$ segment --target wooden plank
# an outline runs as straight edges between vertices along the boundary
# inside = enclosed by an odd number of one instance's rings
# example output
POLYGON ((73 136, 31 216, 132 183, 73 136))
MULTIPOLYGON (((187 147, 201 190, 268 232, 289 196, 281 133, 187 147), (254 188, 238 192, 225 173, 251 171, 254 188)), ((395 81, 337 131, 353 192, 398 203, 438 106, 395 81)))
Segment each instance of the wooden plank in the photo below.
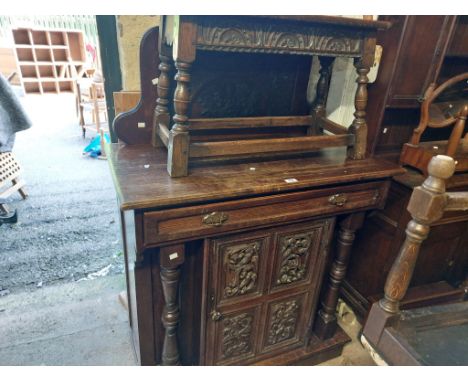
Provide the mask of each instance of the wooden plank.
POLYGON ((354 144, 354 135, 348 133, 347 135, 327 136, 311 136, 288 138, 266 139, 257 139, 238 141, 210 142, 198 143, 191 143, 189 157, 193 158, 218 156, 237 155, 261 153, 293 152, 302 151, 312 151, 327 147, 348 146, 354 144))
POLYGON ((325 117, 320 117, 318 120, 318 124, 321 128, 330 132, 337 135, 348 134, 348 129, 341 125, 336 123, 325 117))
POLYGON ((302 116, 291 116, 269 117, 230 118, 189 119, 190 130, 200 130, 223 129, 245 128, 262 127, 275 127, 298 126, 309 126, 312 122, 312 116, 308 115, 302 116))

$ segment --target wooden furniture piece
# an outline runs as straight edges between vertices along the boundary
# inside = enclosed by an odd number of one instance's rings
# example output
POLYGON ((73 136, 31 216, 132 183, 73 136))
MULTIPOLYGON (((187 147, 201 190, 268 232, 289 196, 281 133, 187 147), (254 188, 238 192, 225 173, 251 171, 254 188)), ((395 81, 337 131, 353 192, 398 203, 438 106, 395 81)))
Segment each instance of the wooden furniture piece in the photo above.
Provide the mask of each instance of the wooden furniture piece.
MULTIPOLYGON (((383 20, 392 22, 391 29, 378 33, 377 43, 383 45, 383 54, 376 82, 369 87, 368 118, 369 133, 368 140, 369 154, 398 162, 403 144, 409 141, 420 120, 425 121, 420 109, 425 93, 431 83, 442 83, 452 78, 462 78, 468 69, 468 46, 462 42, 467 31, 468 20, 466 16, 383 16, 383 20)), ((423 183, 425 177, 409 167, 407 175, 395 177, 390 187, 388 200, 384 210, 367 215, 363 227, 357 234, 342 295, 345 300, 361 320, 365 320, 373 302, 380 299, 386 277, 404 239, 406 225, 411 219, 406 207, 413 189, 423 183)), ((466 280, 468 273, 468 217, 466 213, 448 211, 443 218, 434 223, 428 238, 422 246, 409 291, 403 303, 410 307, 461 300, 466 294, 466 280)), ((445 89, 432 103, 428 113, 436 124, 460 108, 456 105, 464 102, 462 97, 458 98, 461 88, 457 86, 445 89), (450 96, 446 93, 451 89, 457 89, 450 96)), ((440 140, 447 140, 452 132, 450 128, 427 129, 420 141, 420 146, 429 148, 434 154, 446 154, 447 143, 440 140)), ((449 191, 468 191, 468 177, 466 173, 456 173, 447 184, 449 191)), ((463 151, 465 146, 461 143, 458 150, 463 151)))
MULTIPOLYGON (((158 31, 153 27, 141 42, 141 75, 142 97, 137 107, 115 118, 114 129, 121 142, 105 146, 117 194, 122 226, 130 320, 136 352, 141 365, 239 365, 314 364, 339 355, 349 337, 337 326, 335 313, 340 287, 345 275, 355 233, 362 223, 364 211, 382 208, 386 198, 390 178, 404 171, 396 164, 372 158, 357 160, 349 159, 346 147, 322 149, 313 155, 267 160, 253 155, 241 163, 215 162, 191 168, 189 177, 173 178, 167 171, 166 147, 153 147, 151 143, 154 105, 154 83, 160 88, 165 82, 156 70, 158 31)), ((161 54, 160 74, 164 71, 165 59, 161 54)), ((162 117, 156 109, 155 121, 162 117)), ((161 98, 155 106, 161 108, 161 98)), ((268 19, 273 26, 275 19, 268 19)))
MULTIPOLYGON (((405 230, 411 216, 406 209, 413 190, 424 182, 424 176, 418 171, 409 168, 405 174, 394 177, 391 183, 385 208, 368 214, 362 228, 357 232, 346 277, 341 291, 343 299, 352 309, 360 321, 364 322, 373 303, 381 298, 386 278, 405 239, 405 230)), ((468 294, 468 213, 450 211, 445 213, 442 218, 432 224, 428 238, 422 244, 409 289, 402 303, 405 308, 412 308, 463 300, 468 294)), ((447 181, 447 189, 452 192, 468 190, 468 173, 457 173, 447 181)))
POLYGON ((418 169, 426 174, 426 170, 431 158, 439 154, 444 154, 456 159, 456 172, 468 171, 468 132, 462 141, 462 137, 464 134, 467 115, 468 115, 468 85, 464 85, 468 82, 468 72, 466 72, 451 78, 436 88, 436 84, 431 84, 425 94, 421 107, 421 118, 418 126, 413 132, 410 142, 404 144, 400 158, 400 163, 404 165, 408 165, 418 169), (436 128, 444 128, 453 125, 451 134, 447 141, 443 141, 419 142, 427 127, 436 128), (461 97, 454 102, 435 102, 441 94, 458 83, 463 83, 465 99, 461 97))
MULTIPOLYGON (((426 91, 431 83, 442 83, 452 77, 468 71, 468 47, 466 40, 468 33, 468 16, 421 15, 380 16, 379 20, 391 22, 391 26, 388 30, 378 31, 376 43, 384 47, 378 75, 375 82, 369 86, 369 99, 366 118, 369 129, 367 145, 368 153, 378 155, 398 162, 403 144, 409 141, 410 137, 420 118, 420 107, 426 91)), ((429 141, 447 139, 451 131, 444 130, 428 131, 422 141, 429 141)))
POLYGON ((23 199, 26 199, 28 195, 25 189, 25 184, 24 180, 20 178, 21 173, 21 169, 12 152, 0 152, 0 199, 4 199, 6 198, 15 192, 18 191, 23 199))
POLYGON ((73 30, 43 30, 27 28, 18 28, 12 30, 18 69, 21 83, 26 93, 57 93, 74 91, 74 81, 83 77, 86 58, 82 32, 73 30))
POLYGON ((366 153, 367 125, 365 120, 367 97, 367 74, 373 63, 376 31, 390 26, 387 22, 320 16, 164 16, 159 36, 160 74, 157 81, 158 96, 153 129, 153 146, 166 147, 168 152, 168 172, 173 177, 187 176, 189 166, 218 161, 249 159, 253 156, 268 158, 309 153, 326 147, 347 146, 350 158, 363 159, 366 153), (325 114, 325 104, 333 59, 338 56, 354 58, 358 85, 355 101, 355 118, 349 129, 330 121, 325 114), (320 57, 321 69, 314 103, 308 106, 306 97, 311 58, 315 55, 320 57))
POLYGON ((102 136, 103 132, 108 130, 107 125, 102 123, 107 121, 107 109, 104 88, 104 83, 100 82, 96 82, 91 79, 81 79, 76 83, 77 93, 77 98, 79 114, 79 123, 82 129, 83 137, 84 138, 87 130, 91 130, 102 136), (87 122, 86 120, 85 114, 90 113, 92 120, 87 122))
POLYGON ((468 354, 466 350, 468 346, 468 302, 406 311, 401 311, 399 306, 406 293, 418 255, 421 244, 429 233, 430 225, 442 217, 444 211, 468 211, 468 192, 445 193, 445 181, 452 176, 455 170, 455 162, 451 157, 439 155, 431 160, 428 169, 429 176, 422 185, 414 189, 408 207, 412 220, 408 223, 405 240, 387 278, 384 297, 373 305, 363 331, 364 339, 388 365, 466 365, 468 361, 468 354))

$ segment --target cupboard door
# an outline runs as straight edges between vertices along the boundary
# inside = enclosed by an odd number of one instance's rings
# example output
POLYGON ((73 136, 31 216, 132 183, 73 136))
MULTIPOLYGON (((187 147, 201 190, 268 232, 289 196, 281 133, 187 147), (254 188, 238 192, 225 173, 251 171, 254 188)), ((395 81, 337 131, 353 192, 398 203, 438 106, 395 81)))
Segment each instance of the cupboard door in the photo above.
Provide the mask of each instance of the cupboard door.
POLYGON ((316 308, 334 217, 300 224, 292 224, 281 227, 265 229, 245 234, 232 235, 217 239, 207 240, 205 248, 205 263, 204 312, 205 322, 204 339, 202 347, 203 363, 208 365, 249 364, 274 354, 306 345, 316 308))

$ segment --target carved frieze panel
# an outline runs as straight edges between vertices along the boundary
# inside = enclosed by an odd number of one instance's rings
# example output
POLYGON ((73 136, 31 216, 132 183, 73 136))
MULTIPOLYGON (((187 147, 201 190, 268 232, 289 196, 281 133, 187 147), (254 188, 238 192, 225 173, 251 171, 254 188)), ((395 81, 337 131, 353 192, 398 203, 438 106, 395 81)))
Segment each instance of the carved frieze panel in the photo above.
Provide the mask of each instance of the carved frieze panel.
POLYGON ((300 306, 299 307, 300 302, 296 299, 293 300, 279 303, 273 305, 271 311, 271 315, 267 340, 267 345, 274 345, 280 342, 293 338, 295 335, 299 316, 300 306))
POLYGON ((252 314, 248 313, 244 313, 236 315, 228 317, 223 320, 222 343, 222 351, 221 349, 222 358, 230 358, 239 356, 253 352, 252 351, 252 329, 254 318, 252 314))
POLYGON ((279 22, 267 22, 245 19, 241 21, 228 18, 205 18, 199 21, 196 44, 199 49, 241 52, 292 53, 297 54, 315 54, 356 57, 360 55, 363 37, 362 32, 349 33, 332 27, 309 25, 297 25, 279 22))

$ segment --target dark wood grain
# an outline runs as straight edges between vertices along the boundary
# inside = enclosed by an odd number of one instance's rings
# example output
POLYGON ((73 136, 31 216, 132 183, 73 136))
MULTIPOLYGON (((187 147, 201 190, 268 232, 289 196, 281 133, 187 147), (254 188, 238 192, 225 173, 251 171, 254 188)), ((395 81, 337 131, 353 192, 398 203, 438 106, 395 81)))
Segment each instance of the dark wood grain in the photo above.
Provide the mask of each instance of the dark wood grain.
POLYGON ((155 149, 148 145, 127 146, 119 144, 110 144, 106 149, 111 171, 120 201, 121 210, 141 208, 159 208, 165 206, 171 206, 194 204, 209 201, 218 201, 236 197, 271 194, 270 193, 300 190, 305 188, 359 181, 382 179, 405 172, 398 165, 385 161, 371 158, 360 161, 346 160, 344 151, 335 152, 333 156, 328 156, 323 153, 316 157, 267 162, 252 162, 244 164, 223 165, 193 168, 189 179, 171 179, 166 172, 166 155, 162 149, 155 149), (289 183, 285 179, 298 179, 289 183))

